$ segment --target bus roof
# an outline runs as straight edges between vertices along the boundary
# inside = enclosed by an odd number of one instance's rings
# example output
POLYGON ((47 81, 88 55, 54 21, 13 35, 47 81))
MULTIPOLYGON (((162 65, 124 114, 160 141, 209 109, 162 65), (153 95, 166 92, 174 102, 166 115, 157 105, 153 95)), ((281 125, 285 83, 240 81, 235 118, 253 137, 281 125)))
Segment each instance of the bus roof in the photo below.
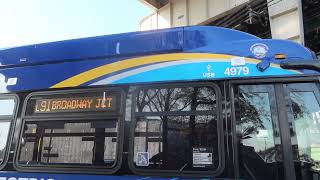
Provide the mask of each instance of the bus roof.
POLYGON ((249 34, 229 29, 216 27, 182 27, 167 29, 148 31, 133 32, 127 33, 84 38, 54 42, 10 48, 0 50, 0 62, 2 66, 15 65, 24 65, 38 63, 46 63, 84 59, 102 57, 112 57, 129 56, 146 55, 173 52, 178 52, 191 51, 193 49, 202 47, 210 43, 211 47, 214 49, 212 45, 216 44, 217 52, 219 49, 219 44, 224 43, 251 39, 254 40, 260 39, 249 34))
MULTIPOLYGON (((155 63, 167 63, 162 65, 171 67, 174 65, 167 62, 187 59, 200 60, 208 66, 203 69, 206 71, 212 70, 211 65, 205 62, 211 59, 223 59, 230 64, 230 59, 235 58, 246 58, 255 65, 260 62, 268 63, 279 64, 279 60, 274 58, 276 54, 284 54, 287 60, 292 60, 296 59, 308 61, 313 59, 311 51, 296 43, 290 41, 282 40, 261 39, 252 35, 238 31, 219 27, 199 26, 191 26, 149 31, 135 32, 78 39, 32 45, 4 49, 0 50, 0 92, 16 91, 65 87, 72 87, 80 85, 85 86, 93 84, 98 85, 95 81, 101 82, 101 79, 111 75, 117 75, 117 79, 122 75, 117 74, 127 70, 126 78, 130 74, 132 69, 139 68, 142 66, 150 66, 148 70, 144 69, 144 71, 150 71, 151 65, 154 70, 163 66, 153 67, 155 63), (112 72, 109 68, 113 68, 112 72)), ((179 64, 180 72, 195 71, 188 69, 183 69, 179 64)), ((136 80, 124 81, 129 83, 141 82, 136 80)), ((214 78, 230 78, 230 77, 222 75, 214 78)), ((265 76, 272 75, 272 71, 270 74, 259 74, 259 76, 265 76)), ((187 78, 177 76, 178 80, 184 80, 187 78)), ((160 80, 156 78, 147 82, 154 82, 160 80)), ((200 79, 190 75, 190 79, 200 79)), ((172 79, 162 79, 159 81, 173 80, 172 79)), ((257 76, 257 74, 252 74, 252 76, 257 76)), ((191 61, 185 62, 190 64, 191 61)))

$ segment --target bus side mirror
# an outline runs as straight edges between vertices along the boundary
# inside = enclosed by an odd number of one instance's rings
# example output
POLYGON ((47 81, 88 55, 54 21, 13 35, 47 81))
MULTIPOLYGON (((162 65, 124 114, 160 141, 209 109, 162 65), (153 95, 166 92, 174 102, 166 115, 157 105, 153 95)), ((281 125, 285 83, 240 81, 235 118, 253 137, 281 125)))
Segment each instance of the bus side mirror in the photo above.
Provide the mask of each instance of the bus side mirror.
POLYGON ((280 63, 280 67, 284 69, 305 69, 314 70, 320 72, 320 60, 285 60, 280 63))
POLYGON ((266 60, 262 60, 264 61, 259 62, 256 67, 257 67, 258 70, 262 72, 263 72, 268 68, 270 67, 270 62, 266 60))

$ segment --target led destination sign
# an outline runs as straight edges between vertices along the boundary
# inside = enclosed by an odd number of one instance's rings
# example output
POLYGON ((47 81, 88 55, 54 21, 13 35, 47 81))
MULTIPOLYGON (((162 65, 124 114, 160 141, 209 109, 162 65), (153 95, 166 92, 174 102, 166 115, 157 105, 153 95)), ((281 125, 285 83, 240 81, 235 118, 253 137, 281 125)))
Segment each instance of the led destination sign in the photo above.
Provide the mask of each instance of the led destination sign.
POLYGON ((116 109, 116 101, 115 103, 116 97, 114 96, 95 96, 93 97, 81 97, 65 98, 45 99, 41 99, 35 100, 34 113, 34 114, 43 113, 61 113, 82 112, 86 112, 107 111, 111 111, 116 109))

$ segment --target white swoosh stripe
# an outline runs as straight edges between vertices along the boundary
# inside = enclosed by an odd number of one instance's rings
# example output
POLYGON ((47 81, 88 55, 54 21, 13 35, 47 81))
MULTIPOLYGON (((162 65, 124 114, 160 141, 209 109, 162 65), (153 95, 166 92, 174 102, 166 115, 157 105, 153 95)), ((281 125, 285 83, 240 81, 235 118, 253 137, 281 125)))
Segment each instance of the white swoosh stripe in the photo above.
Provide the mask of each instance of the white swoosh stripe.
POLYGON ((158 64, 154 64, 152 65, 139 68, 118 74, 99 81, 89 85, 98 85, 109 84, 115 81, 140 73, 149 71, 166 67, 168 67, 183 64, 201 63, 204 62, 227 62, 223 59, 200 59, 202 60, 196 59, 198 60, 179 60, 171 62, 167 62, 158 64))

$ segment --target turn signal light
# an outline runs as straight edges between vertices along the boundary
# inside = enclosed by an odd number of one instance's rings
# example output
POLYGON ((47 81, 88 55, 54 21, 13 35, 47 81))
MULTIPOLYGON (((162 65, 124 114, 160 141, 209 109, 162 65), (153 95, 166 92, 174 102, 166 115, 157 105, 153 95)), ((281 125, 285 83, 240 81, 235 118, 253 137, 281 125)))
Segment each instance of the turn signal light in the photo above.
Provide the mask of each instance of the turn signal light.
POLYGON ((286 59, 286 55, 284 54, 276 54, 275 57, 275 59, 286 59))

